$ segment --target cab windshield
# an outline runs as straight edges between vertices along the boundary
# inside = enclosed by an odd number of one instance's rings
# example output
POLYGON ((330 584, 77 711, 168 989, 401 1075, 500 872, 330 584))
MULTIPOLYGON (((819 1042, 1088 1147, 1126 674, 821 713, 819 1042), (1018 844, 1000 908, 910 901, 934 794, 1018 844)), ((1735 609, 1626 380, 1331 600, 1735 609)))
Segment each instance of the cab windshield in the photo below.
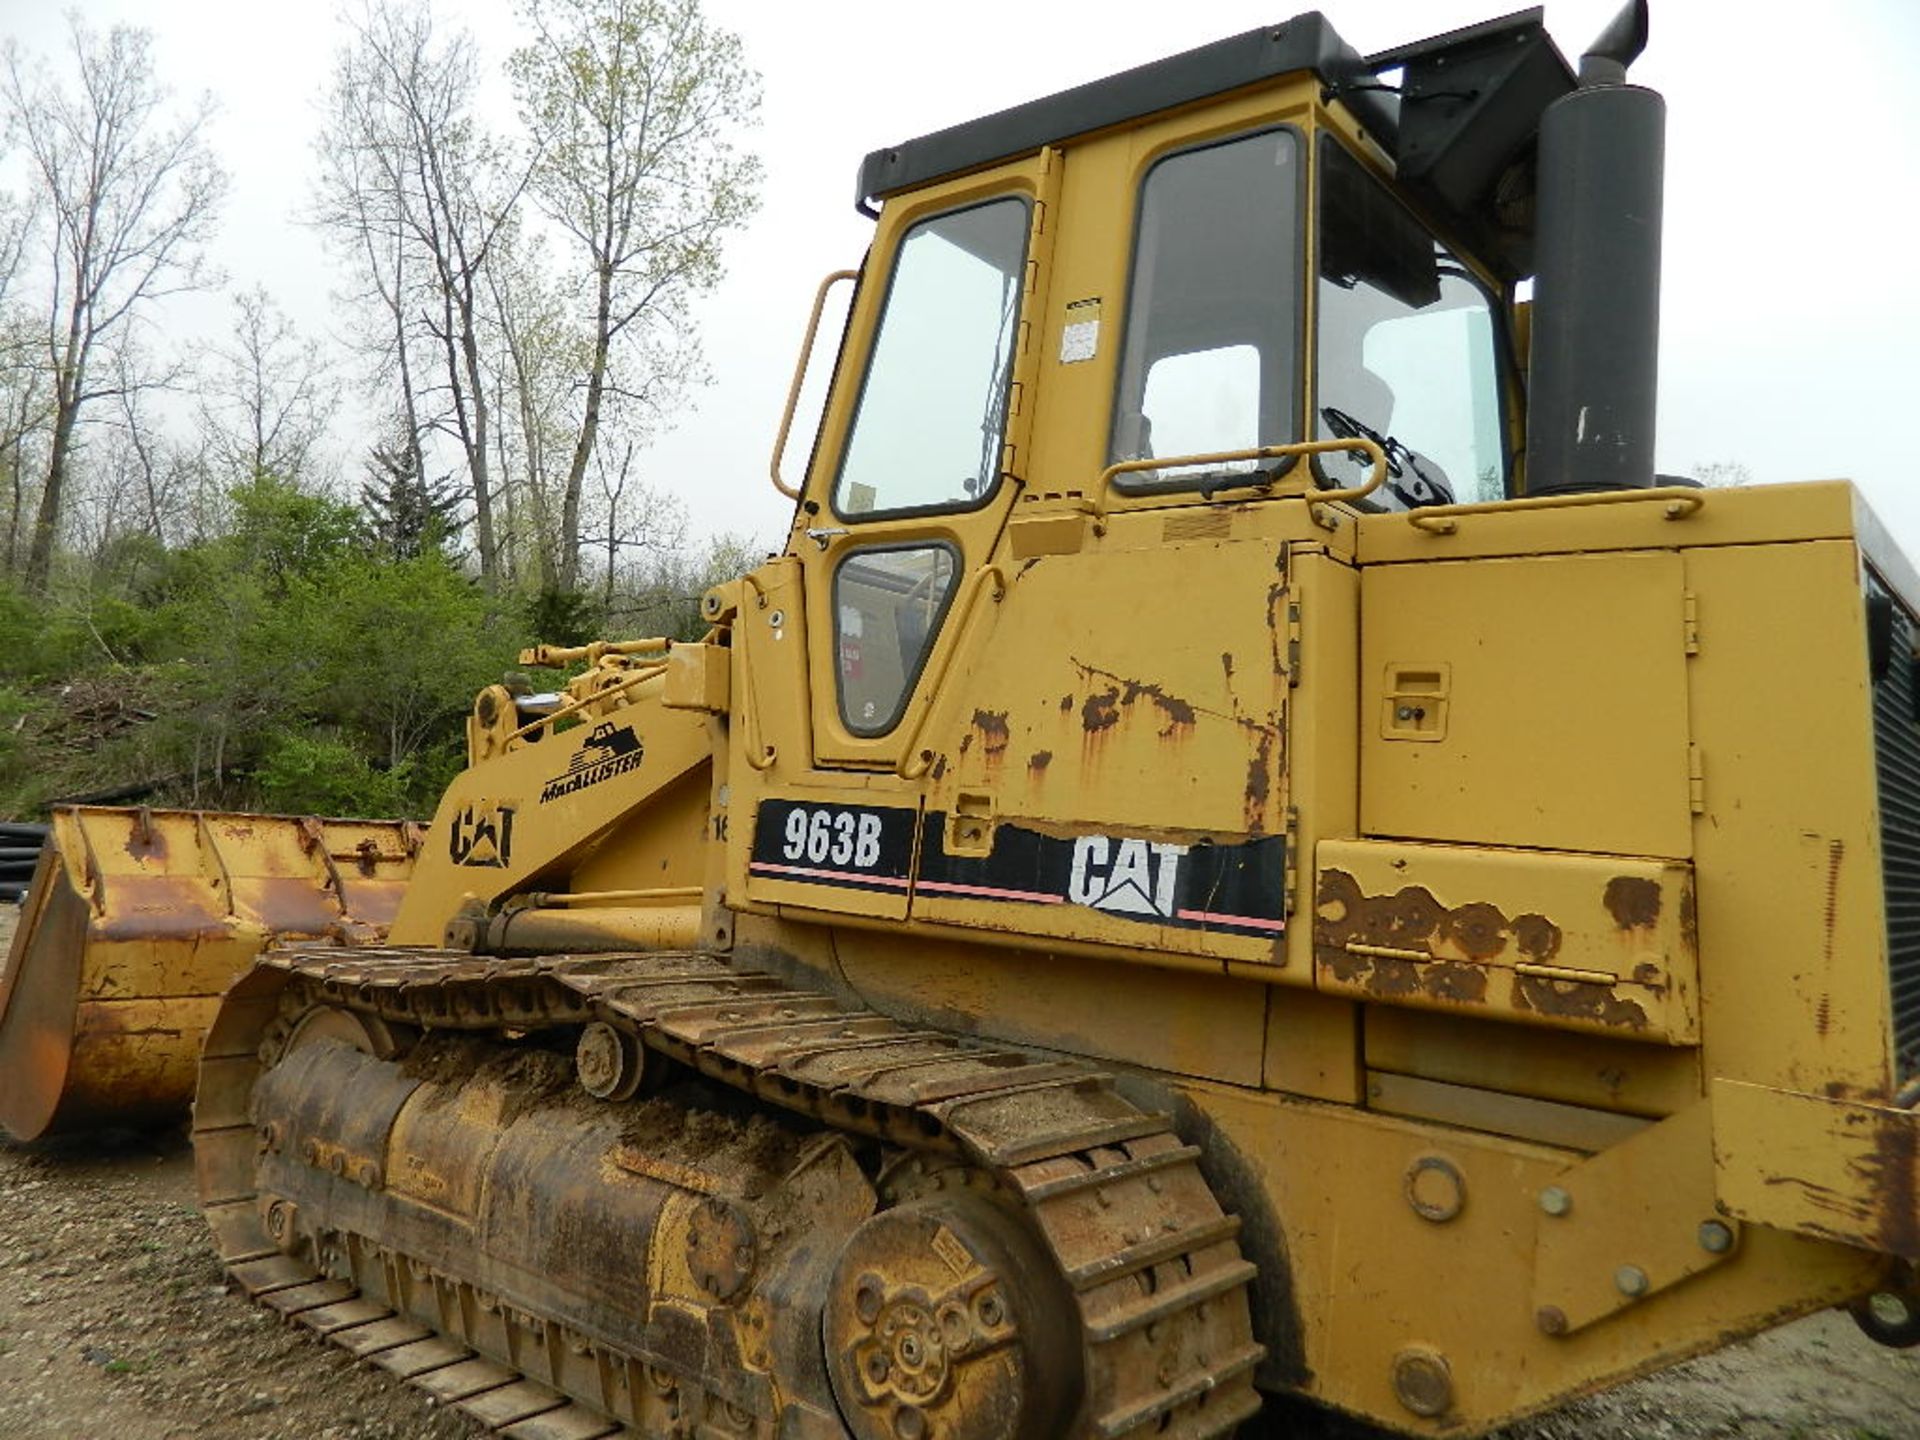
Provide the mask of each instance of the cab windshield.
MULTIPOLYGON (((1331 137, 1322 137, 1320 147, 1315 423, 1317 439, 1370 437, 1388 454, 1388 478, 1370 500, 1387 509, 1504 499, 1507 464, 1502 438, 1500 383, 1492 308, 1488 296, 1465 266, 1331 137)), ((1358 485, 1369 471, 1369 462, 1358 454, 1321 455, 1320 467, 1330 486, 1358 485)))
POLYGON ((984 502, 998 482, 1028 225, 1027 204, 1009 197, 932 217, 909 228, 900 245, 833 501, 836 513, 850 521, 886 514, 970 509, 984 502))

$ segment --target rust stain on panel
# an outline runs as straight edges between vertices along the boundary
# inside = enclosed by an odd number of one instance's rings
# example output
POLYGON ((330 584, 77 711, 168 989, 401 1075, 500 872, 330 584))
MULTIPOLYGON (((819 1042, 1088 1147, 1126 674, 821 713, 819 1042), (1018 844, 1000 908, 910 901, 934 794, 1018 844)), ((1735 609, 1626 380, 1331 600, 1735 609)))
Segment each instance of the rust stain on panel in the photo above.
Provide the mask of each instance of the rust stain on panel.
MULTIPOLYGON (((1115 710, 1131 707, 1144 697, 1160 712, 1159 734, 1166 736, 1190 728, 1201 711, 1189 701, 1168 691, 1160 684, 1109 672, 1075 659, 1073 663, 1087 683, 1106 682, 1105 692, 1089 695, 1088 705, 1098 698, 1115 710)), ((1087 718, 1087 710, 1083 706, 1083 725, 1087 718)))
POLYGON ((1266 809, 1271 789, 1272 752, 1274 735, 1272 730, 1262 730, 1257 735, 1254 754, 1248 765, 1248 773, 1244 793, 1244 822, 1249 834, 1264 834, 1266 809))
POLYGON ((1385 1000, 1400 1000, 1424 996, 1435 1001, 1462 1004, 1485 1004, 1488 986, 1488 971, 1483 967, 1472 963, 1437 960, 1422 963, 1393 956, 1356 954, 1343 949, 1317 951, 1329 972, 1342 983, 1360 987, 1373 997, 1385 1000))
POLYGON ((974 730, 978 731, 982 739, 983 753, 991 760, 999 758, 1006 749, 1010 735, 1006 711, 993 712, 982 709, 975 709, 971 723, 974 730))
POLYGON ((1030 757, 1027 763, 1027 767, 1030 775, 1037 778, 1049 765, 1053 757, 1051 751, 1043 749, 1035 752, 1030 757))
POLYGON ((1353 876, 1340 870, 1323 870, 1318 894, 1315 933, 1316 944, 1340 949, 1350 941, 1402 949, 1426 948, 1447 912, 1425 887, 1406 887, 1388 896, 1366 896, 1353 876))
MULTIPOLYGON (((1513 960, 1524 965, 1550 963, 1562 951, 1563 931, 1546 916, 1531 912, 1510 920, 1491 902, 1476 901, 1448 908, 1423 886, 1406 886, 1390 894, 1370 895, 1346 871, 1321 871, 1317 893, 1314 938, 1316 959, 1336 979, 1387 1001, 1423 995, 1435 1000, 1477 1004, 1487 1002, 1489 967, 1513 949, 1513 960), (1404 957, 1369 950, 1411 952, 1404 957)), ((1516 972, 1508 1002, 1514 1010, 1634 1032, 1647 1029, 1652 1021, 1642 1000, 1622 993, 1622 985, 1516 972)), ((1644 882, 1656 895, 1652 904, 1639 888, 1614 882, 1609 910, 1644 925, 1657 910, 1658 885, 1644 882)), ((1628 983, 1659 993, 1664 978, 1659 966, 1642 964, 1628 983)))
POLYGON ((1082 728, 1089 734, 1094 734, 1112 727, 1119 722, 1119 689, 1113 688, 1101 693, 1088 695, 1081 709, 1082 728))
POLYGON ((1824 957, 1829 969, 1833 963, 1838 906, 1838 895, 1841 866, 1844 858, 1845 846, 1843 840, 1836 838, 1829 843, 1825 893, 1824 920, 1824 957))
POLYGON ((1904 1114, 1893 1120, 1881 1120, 1876 1145, 1859 1164, 1877 1200, 1879 1238, 1883 1248, 1910 1259, 1920 1258, 1920 1126, 1904 1122, 1904 1114))
POLYGON ((1267 618, 1269 633, 1272 670, 1275 676, 1284 676, 1288 669, 1287 629, 1286 616, 1287 591, 1284 582, 1269 586, 1267 594, 1267 618))
POLYGON ((1511 1002, 1514 1009, 1560 1018, 1597 1022, 1612 1028, 1644 1030, 1649 1022, 1644 1006, 1615 994, 1615 987, 1582 981, 1568 981, 1517 973, 1513 979, 1511 1002))
POLYGON ((1497 907, 1485 902, 1474 902, 1449 911, 1440 925, 1440 935, 1470 958, 1476 960, 1490 960, 1505 950, 1510 929, 1505 916, 1497 907))
POLYGON ((1651 928, 1657 924, 1661 908, 1661 890, 1657 881, 1641 876, 1618 876, 1608 881, 1602 901, 1618 928, 1625 930, 1651 928))
POLYGON ((150 812, 141 810, 129 831, 124 851, 132 858, 139 861, 156 860, 164 864, 168 855, 168 845, 163 828, 154 824, 150 812))
POLYGON ((1526 959, 1535 963, 1548 963, 1557 955, 1561 947, 1562 931, 1544 916, 1536 913, 1526 913, 1514 918, 1511 926, 1517 949, 1526 959))

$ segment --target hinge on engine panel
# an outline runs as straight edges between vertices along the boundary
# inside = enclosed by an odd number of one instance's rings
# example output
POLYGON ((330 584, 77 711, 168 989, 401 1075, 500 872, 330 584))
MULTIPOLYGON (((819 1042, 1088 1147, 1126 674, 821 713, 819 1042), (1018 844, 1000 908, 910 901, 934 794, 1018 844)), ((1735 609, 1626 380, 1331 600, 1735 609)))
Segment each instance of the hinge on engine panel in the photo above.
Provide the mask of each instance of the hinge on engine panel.
POLYGON ((1683 594, 1683 637, 1684 653, 1690 656, 1698 654, 1700 649, 1697 598, 1691 591, 1683 594))
POLYGON ((1284 918, 1290 918, 1295 911, 1295 893, 1298 882, 1299 820, 1299 811, 1296 806, 1288 805, 1285 812, 1283 852, 1284 856, 1282 901, 1284 918))
POLYGON ((1286 639, 1288 687, 1296 687, 1300 682, 1302 639, 1301 603, 1297 596, 1289 595, 1287 602, 1286 639))
POLYGON ((1688 746, 1689 788, 1690 811, 1694 814, 1705 814, 1705 790, 1704 763, 1701 748, 1694 743, 1688 746))

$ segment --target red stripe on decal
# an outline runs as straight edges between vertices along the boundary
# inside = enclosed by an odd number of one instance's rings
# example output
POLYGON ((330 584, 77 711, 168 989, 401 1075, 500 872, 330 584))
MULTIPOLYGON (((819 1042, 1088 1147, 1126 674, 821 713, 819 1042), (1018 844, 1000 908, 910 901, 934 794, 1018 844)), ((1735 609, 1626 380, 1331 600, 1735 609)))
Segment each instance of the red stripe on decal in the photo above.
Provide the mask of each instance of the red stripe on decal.
POLYGON ((1255 928, 1275 932, 1285 931, 1285 920, 1224 914, 1195 910, 1183 909, 1177 912, 1179 918, 1198 922, 1255 928))
POLYGON ((845 880, 878 886, 905 889, 910 884, 906 878, 806 867, 782 865, 755 861, 750 863, 750 871, 773 875, 795 876, 803 878, 845 880))
POLYGON ((974 897, 1048 904, 1065 904, 1065 898, 1058 895, 994 887, 922 880, 919 884, 919 889, 974 897))

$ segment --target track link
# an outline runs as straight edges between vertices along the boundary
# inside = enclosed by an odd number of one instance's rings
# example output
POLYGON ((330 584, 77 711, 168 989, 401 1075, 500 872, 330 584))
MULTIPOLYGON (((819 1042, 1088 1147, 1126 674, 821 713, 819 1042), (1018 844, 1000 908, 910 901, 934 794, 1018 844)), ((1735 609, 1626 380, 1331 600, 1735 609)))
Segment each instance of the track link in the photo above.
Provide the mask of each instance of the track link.
MULTIPOLYGON (((1110 1076, 1082 1062, 1039 1058, 901 1024, 700 951, 496 959, 439 951, 301 948, 269 953, 231 991, 208 1040, 194 1128, 204 1206, 229 1273, 249 1296, 517 1440, 590 1440, 623 1432, 615 1421, 511 1363, 357 1296, 351 1284, 281 1252, 261 1222, 252 1171, 262 1142, 249 1108, 253 1088, 284 1042, 288 1015, 307 1005, 330 1006, 419 1030, 521 1032, 602 1022, 716 1082, 826 1125, 922 1152, 944 1153, 985 1171, 1020 1198, 1073 1297, 1081 1321, 1087 1396, 1080 1433, 1103 1440, 1194 1440, 1227 1435, 1261 1408, 1252 1373, 1265 1352, 1252 1338, 1247 1288, 1256 1273, 1237 1248, 1238 1219, 1224 1214, 1166 1114, 1142 1112, 1115 1091, 1110 1076)), ((658 1357, 626 1356, 628 1365, 660 1384, 658 1357)))

